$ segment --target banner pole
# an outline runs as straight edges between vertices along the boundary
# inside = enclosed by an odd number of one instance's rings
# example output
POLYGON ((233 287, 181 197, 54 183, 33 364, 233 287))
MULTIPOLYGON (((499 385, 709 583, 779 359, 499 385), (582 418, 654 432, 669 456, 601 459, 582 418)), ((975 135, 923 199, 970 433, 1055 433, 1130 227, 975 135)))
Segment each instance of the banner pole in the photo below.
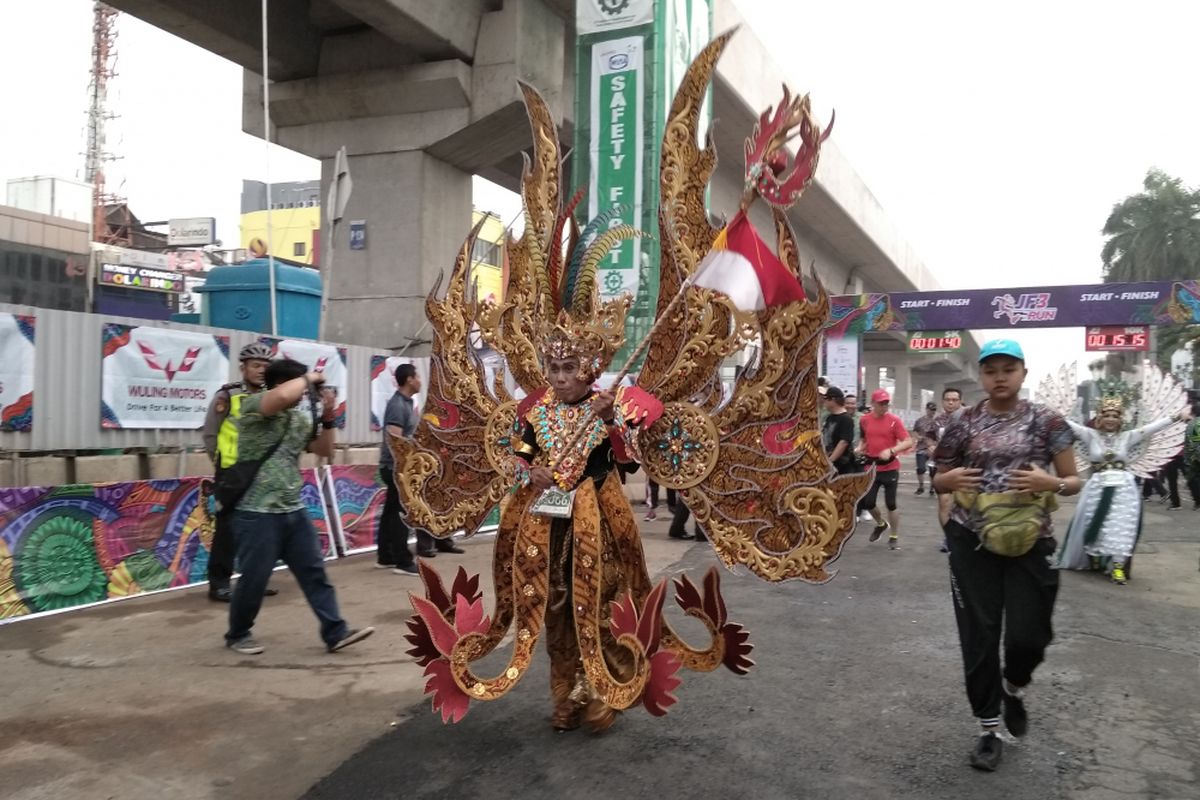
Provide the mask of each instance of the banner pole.
POLYGON ((271 314, 271 336, 278 336, 278 320, 276 279, 272 240, 272 210, 270 162, 271 128, 269 107, 268 50, 268 0, 261 1, 262 20, 262 68, 264 135, 264 167, 267 205, 266 214, 266 227, 269 276, 269 298, 271 314))

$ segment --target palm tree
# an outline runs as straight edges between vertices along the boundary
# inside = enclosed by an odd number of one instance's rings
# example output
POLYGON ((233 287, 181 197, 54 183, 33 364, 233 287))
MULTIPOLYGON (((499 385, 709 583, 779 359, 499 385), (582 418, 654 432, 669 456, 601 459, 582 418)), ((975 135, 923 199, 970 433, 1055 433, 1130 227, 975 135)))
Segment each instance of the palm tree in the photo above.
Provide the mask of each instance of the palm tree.
MULTIPOLYGON (((1150 169, 1143 182, 1144 191, 1130 196, 1114 206, 1102 230, 1107 239, 1101 251, 1104 282, 1168 281, 1200 278, 1200 191, 1185 187, 1181 179, 1172 177, 1157 169, 1150 169)), ((1171 355, 1181 346, 1189 346, 1196 352, 1200 326, 1169 326, 1158 329, 1157 359, 1159 367, 1169 372, 1171 355)))
POLYGON ((1130 196, 1115 205, 1101 232, 1108 237, 1102 249, 1104 282, 1161 281, 1200 278, 1200 192, 1184 186, 1181 179, 1174 178, 1157 169, 1150 169, 1143 183, 1144 191, 1130 196))

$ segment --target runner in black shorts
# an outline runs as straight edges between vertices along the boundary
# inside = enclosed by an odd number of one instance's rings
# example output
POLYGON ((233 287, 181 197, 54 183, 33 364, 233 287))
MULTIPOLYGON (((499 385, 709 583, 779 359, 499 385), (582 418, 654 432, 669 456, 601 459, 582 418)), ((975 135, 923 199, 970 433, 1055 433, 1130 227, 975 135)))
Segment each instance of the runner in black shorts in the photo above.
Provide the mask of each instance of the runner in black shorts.
POLYGON ((911 449, 913 442, 899 417, 889 412, 890 396, 886 390, 880 389, 871 394, 872 410, 859 420, 862 438, 857 451, 875 465, 875 480, 871 488, 860 503, 860 511, 867 511, 874 519, 876 526, 868 539, 872 542, 877 541, 884 532, 890 530, 889 545, 891 549, 898 549, 898 530, 897 489, 900 465, 897 456, 911 449), (886 521, 876 508, 879 487, 884 488, 885 502, 888 512, 886 521))

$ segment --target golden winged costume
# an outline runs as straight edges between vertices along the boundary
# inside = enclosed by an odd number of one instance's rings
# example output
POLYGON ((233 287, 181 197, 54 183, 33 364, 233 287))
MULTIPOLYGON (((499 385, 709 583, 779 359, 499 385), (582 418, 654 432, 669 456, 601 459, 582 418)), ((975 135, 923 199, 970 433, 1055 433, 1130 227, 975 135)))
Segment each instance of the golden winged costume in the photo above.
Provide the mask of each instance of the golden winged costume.
MULTIPOLYGON (((650 478, 679 492, 726 567, 745 567, 764 580, 823 582, 855 524, 855 505, 873 478, 872 474, 836 476, 817 435, 817 353, 830 302, 818 282, 814 297, 749 312, 737 309, 726 295, 691 286, 702 259, 725 240, 710 223, 703 197, 717 160, 711 142, 698 146, 699 110, 729 32, 714 40, 691 65, 674 99, 663 140, 660 185, 661 272, 656 325, 645 342, 645 360, 634 385, 617 391, 615 425, 607 427, 582 405, 569 407, 555 397, 542 370, 548 359, 574 354, 594 380, 623 342, 627 297, 600 302, 594 289, 597 264, 615 243, 641 234, 602 217, 580 230, 573 217, 581 195, 562 201, 557 131, 545 102, 532 87, 522 86, 535 142, 521 182, 526 224, 521 238, 504 242, 510 277, 503 302, 477 302, 466 281, 477 226, 460 249, 444 298, 436 285, 425 305, 434 335, 426 414, 413 439, 391 438, 396 477, 410 524, 443 538, 461 530, 474 533, 497 504, 502 508, 493 557, 494 607, 486 615, 478 578, 460 569, 449 590, 429 564, 421 563, 425 596, 412 596, 409 642, 428 679, 426 690, 444 721, 459 721, 473 700, 495 700, 514 688, 530 666, 538 639, 547 638, 555 727, 607 727, 618 712, 639 703, 656 716, 674 704, 679 670, 711 671, 722 665, 741 675, 752 666, 747 631, 728 619, 715 565, 697 588, 685 575, 675 582, 676 602, 708 630, 708 641, 698 648, 683 641, 662 616, 667 581, 651 582, 637 526, 613 465, 622 460, 639 461, 650 478), (552 517, 534 510, 543 493, 528 483, 531 465, 550 466, 561 489, 575 491, 569 517, 552 517), (525 396, 518 402, 499 377, 489 383, 467 336, 475 325, 499 353, 525 396), (727 393, 718 378, 721 363, 752 340, 759 353, 727 393), (495 675, 480 675, 472 668, 513 632, 509 662, 495 675)), ((747 144, 744 210, 758 197, 772 207, 778 260, 797 278, 801 275, 797 245, 784 213, 811 181, 823 139, 805 97, 792 99, 786 90, 778 111, 764 113, 747 144), (802 139, 794 156, 784 148, 793 129, 802 139)))

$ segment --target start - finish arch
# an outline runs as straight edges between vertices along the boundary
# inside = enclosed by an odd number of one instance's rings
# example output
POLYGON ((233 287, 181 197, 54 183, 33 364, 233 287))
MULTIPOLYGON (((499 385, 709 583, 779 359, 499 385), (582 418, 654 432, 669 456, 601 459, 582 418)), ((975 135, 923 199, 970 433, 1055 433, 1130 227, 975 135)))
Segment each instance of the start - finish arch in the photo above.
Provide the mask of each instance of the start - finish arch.
POLYGON ((826 359, 831 381, 859 387, 859 370, 867 375, 861 386, 868 391, 879 384, 875 372, 881 366, 899 366, 895 379, 899 409, 919 408, 918 387, 940 391, 941 386, 952 385, 973 389, 978 372, 968 352, 975 342, 964 335, 964 351, 919 353, 907 347, 907 333, 981 330, 1010 331, 1057 327, 1080 327, 1088 330, 1088 350, 1149 350, 1149 338, 1140 332, 1151 326, 1200 323, 1200 284, 1195 281, 1174 281, 919 292, 843 295, 832 298, 831 319, 825 334, 832 341, 843 340, 841 345, 826 352, 839 351, 843 360, 826 359), (859 343, 865 335, 872 345, 865 353, 859 343))

